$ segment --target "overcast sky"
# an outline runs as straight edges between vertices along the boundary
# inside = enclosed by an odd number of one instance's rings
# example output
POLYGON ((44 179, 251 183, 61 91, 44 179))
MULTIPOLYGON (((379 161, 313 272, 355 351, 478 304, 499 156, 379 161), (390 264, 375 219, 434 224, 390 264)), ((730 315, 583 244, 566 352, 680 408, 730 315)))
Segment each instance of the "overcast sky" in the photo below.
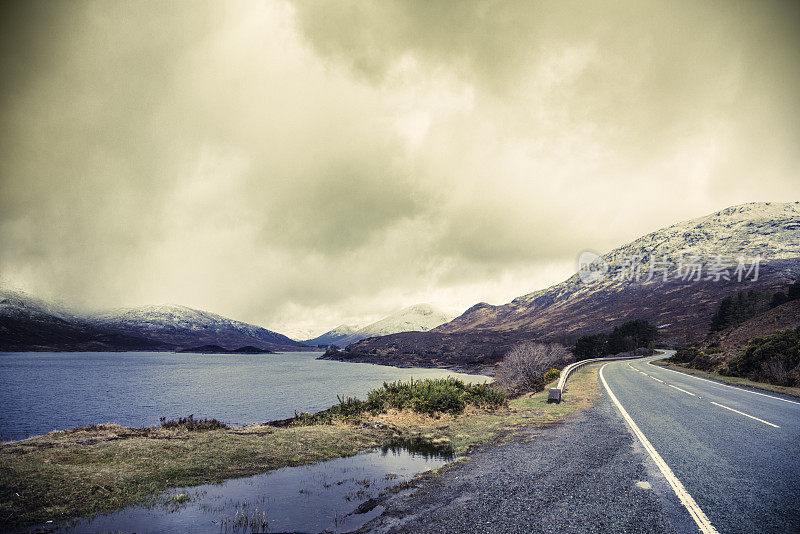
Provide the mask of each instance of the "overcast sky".
POLYGON ((566 278, 584 248, 605 251, 661 227, 746 201, 793 201, 800 198, 800 16, 797 2, 621 2, 437 2, 332 0, 308 2, 22 2, 0 14, 0 275, 4 284, 88 309, 173 302, 201 308, 300 337, 344 323, 363 323, 410 304, 428 301, 456 314, 480 300, 498 304, 566 278))

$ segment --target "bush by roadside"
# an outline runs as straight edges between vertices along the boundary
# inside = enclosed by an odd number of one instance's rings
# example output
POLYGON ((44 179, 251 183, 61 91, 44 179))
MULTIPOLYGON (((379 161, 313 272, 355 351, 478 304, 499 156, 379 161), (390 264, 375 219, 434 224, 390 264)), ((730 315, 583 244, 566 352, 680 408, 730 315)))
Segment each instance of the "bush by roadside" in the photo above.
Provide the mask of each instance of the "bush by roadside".
POLYGON ((671 363, 677 363, 689 368, 705 371, 715 371, 724 376, 739 377, 753 381, 788 387, 800 387, 800 327, 794 329, 775 332, 771 335, 753 339, 725 364, 724 360, 725 354, 724 349, 712 347, 705 348, 689 347, 678 348, 675 355, 668 359, 671 363))
POLYGON ((376 415, 392 408, 400 410, 407 409, 423 414, 448 413, 455 414, 463 412, 468 404, 481 408, 493 408, 505 405, 508 395, 489 384, 469 384, 459 379, 449 378, 386 382, 381 387, 370 391, 366 400, 348 397, 339 397, 339 403, 326 410, 314 414, 304 413, 296 414, 296 419, 289 424, 293 426, 303 426, 317 424, 331 424, 338 421, 347 422, 354 421, 366 413, 376 415))
POLYGON ((549 344, 537 343, 523 343, 512 348, 499 365, 495 378, 495 383, 511 394, 516 394, 527 391, 541 391, 550 380, 545 379, 546 374, 555 367, 562 367, 573 359, 571 355, 564 346, 554 343, 549 344))
POLYGON ((800 327, 792 330, 779 331, 769 336, 752 339, 743 351, 736 355, 723 370, 722 374, 747 378, 751 380, 767 382, 775 385, 792 387, 800 385, 800 327))

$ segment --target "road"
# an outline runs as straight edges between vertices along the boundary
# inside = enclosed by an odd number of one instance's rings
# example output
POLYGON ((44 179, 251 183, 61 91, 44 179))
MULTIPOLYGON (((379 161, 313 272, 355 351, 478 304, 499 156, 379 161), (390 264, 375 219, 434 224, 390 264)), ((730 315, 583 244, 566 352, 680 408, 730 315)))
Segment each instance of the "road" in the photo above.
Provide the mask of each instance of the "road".
POLYGON ((729 532, 800 532, 800 399, 728 386, 650 364, 663 355, 639 360, 608 363, 601 368, 600 377, 608 396, 631 428, 638 444, 648 457, 649 479, 678 531, 729 532))
POLYGON ((364 526, 361 532, 469 532, 628 533, 738 532, 757 533, 800 532, 800 399, 730 387, 652 365, 654 358, 606 363, 598 373, 605 395, 594 407, 570 417, 566 423, 544 428, 528 427, 499 445, 485 447, 471 454, 467 461, 455 463, 411 492, 404 492, 389 499, 381 516, 364 526))

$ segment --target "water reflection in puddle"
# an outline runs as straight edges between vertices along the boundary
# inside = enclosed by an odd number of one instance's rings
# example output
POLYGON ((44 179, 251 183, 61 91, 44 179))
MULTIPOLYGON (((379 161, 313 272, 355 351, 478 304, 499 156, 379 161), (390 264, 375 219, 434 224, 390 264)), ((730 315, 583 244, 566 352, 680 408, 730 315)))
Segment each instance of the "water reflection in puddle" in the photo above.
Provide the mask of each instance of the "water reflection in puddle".
POLYGON ((222 532, 239 533, 262 532, 345 532, 356 529, 382 512, 383 507, 372 501, 393 486, 408 480, 420 472, 440 467, 452 459, 452 454, 416 444, 404 444, 365 452, 352 457, 340 458, 307 466, 283 468, 265 474, 230 480, 220 484, 173 489, 159 499, 160 504, 152 507, 135 506, 107 515, 81 520, 69 527, 62 527, 58 532, 222 532))

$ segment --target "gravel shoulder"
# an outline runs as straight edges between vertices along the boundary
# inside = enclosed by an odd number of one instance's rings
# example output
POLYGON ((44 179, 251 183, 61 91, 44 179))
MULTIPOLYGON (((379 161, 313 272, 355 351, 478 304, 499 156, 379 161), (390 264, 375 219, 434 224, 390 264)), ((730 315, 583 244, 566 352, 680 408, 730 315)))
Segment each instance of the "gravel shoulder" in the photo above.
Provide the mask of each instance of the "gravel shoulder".
POLYGON ((593 407, 569 416, 565 422, 543 427, 534 425, 523 427, 508 435, 502 443, 479 447, 467 457, 420 481, 416 488, 393 496, 385 502, 383 514, 364 526, 360 532, 628 532, 682 532, 686 526, 673 503, 658 496, 664 494, 658 490, 663 483, 609 400, 604 395, 593 407))

